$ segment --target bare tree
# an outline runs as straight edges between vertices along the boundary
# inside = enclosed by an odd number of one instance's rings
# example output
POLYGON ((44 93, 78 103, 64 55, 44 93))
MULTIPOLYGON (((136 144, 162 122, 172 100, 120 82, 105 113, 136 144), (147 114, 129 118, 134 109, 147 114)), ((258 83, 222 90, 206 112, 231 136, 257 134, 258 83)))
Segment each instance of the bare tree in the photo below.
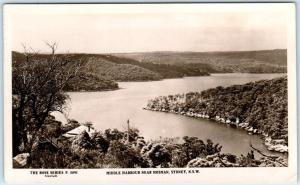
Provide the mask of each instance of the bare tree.
POLYGON ((22 58, 14 61, 13 62, 13 67, 12 72, 13 80, 12 84, 14 105, 13 108, 13 119, 14 151, 14 155, 20 152, 20 146, 24 146, 22 150, 26 151, 31 150, 32 143, 35 139, 38 132, 44 124, 47 118, 51 112, 56 111, 63 112, 65 107, 65 103, 68 97, 64 92, 63 89, 70 80, 75 77, 84 65, 81 61, 72 61, 68 55, 56 55, 57 43, 46 43, 51 50, 51 55, 45 55, 39 54, 30 48, 27 48, 24 44, 24 54, 20 56, 22 58))

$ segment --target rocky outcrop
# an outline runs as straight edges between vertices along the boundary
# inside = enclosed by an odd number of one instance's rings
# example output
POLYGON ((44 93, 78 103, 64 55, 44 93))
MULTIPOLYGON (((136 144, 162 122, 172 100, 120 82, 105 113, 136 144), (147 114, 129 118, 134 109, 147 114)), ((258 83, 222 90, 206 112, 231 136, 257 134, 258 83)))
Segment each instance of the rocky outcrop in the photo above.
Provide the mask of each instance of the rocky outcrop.
POLYGON ((288 152, 288 147, 285 143, 285 140, 281 139, 273 139, 270 137, 265 137, 265 145, 267 146, 268 150, 280 152, 288 152))
POLYGON ((13 158, 13 167, 16 168, 21 168, 27 165, 30 155, 29 153, 22 153, 20 154, 19 154, 13 158))

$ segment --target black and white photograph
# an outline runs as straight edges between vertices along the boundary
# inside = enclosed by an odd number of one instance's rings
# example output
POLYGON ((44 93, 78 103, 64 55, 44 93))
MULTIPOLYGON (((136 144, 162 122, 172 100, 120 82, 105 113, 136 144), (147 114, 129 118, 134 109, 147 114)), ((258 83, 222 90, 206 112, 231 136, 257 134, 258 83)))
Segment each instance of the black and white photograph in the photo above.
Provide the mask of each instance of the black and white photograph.
POLYGON ((32 170, 80 170, 106 170, 101 174, 109 178, 119 178, 126 168, 131 176, 124 176, 131 178, 145 170, 154 175, 168 175, 168 179, 177 174, 201 173, 210 169, 237 170, 250 169, 255 179, 255 170, 271 171, 277 169, 295 172, 296 158, 296 137, 295 36, 294 8, 292 3, 257 3, 203 4, 199 3, 159 4, 93 4, 62 5, 56 4, 6 5, 4 13, 5 83, 6 112, 5 117, 5 163, 10 170, 5 175, 24 170, 31 170, 26 175, 36 173, 32 170))

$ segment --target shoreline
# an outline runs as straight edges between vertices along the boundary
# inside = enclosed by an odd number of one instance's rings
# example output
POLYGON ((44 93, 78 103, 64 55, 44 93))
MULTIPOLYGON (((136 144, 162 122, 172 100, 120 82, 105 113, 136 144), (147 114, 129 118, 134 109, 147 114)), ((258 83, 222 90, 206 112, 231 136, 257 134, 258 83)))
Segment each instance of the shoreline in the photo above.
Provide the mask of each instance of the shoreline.
MULTIPOLYGON (((221 72, 218 73, 216 72, 212 73, 207 74, 209 75, 203 75, 189 76, 175 77, 163 78, 155 80, 125 80, 123 81, 115 80, 116 83, 120 83, 137 82, 156 82, 165 80, 180 79, 198 77, 207 77, 216 75, 227 74, 262 74, 280 74, 285 75, 288 73, 281 73, 283 72, 275 73, 255 73, 243 72, 225 72, 227 73, 221 72)), ((113 91, 120 90, 124 88, 117 87, 119 88, 114 88, 99 90, 82 90, 72 91, 68 90, 64 91, 67 93, 72 92, 98 92, 113 91)))
POLYGON ((210 118, 209 115, 202 113, 197 113, 186 111, 188 112, 183 111, 179 112, 178 110, 177 112, 172 110, 170 111, 166 110, 163 108, 155 108, 145 107, 142 109, 147 110, 161 112, 177 114, 198 119, 207 119, 212 120, 218 123, 228 124, 229 125, 234 128, 238 128, 248 132, 248 134, 252 135, 255 134, 259 134, 264 144, 269 151, 273 151, 281 153, 288 153, 288 146, 283 144, 283 140, 281 139, 273 139, 261 130, 255 129, 253 127, 247 126, 250 124, 246 123, 239 123, 238 118, 236 122, 230 121, 228 118, 227 120, 218 116, 214 118, 210 118))
POLYGON ((65 93, 77 93, 92 92, 103 92, 110 91, 114 91, 122 89, 123 88, 118 87, 118 88, 107 89, 99 90, 86 90, 72 91, 65 91, 65 93))

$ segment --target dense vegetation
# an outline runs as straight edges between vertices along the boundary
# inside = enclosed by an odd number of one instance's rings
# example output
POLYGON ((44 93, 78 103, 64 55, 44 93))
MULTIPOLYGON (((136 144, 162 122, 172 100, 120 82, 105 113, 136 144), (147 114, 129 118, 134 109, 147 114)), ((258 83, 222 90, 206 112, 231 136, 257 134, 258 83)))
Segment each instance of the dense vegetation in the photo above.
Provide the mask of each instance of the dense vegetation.
POLYGON ((72 80, 74 80, 84 67, 84 63, 73 62, 66 56, 56 57, 55 52, 57 45, 56 43, 53 44, 48 44, 52 54, 47 57, 42 58, 35 53, 31 52, 26 48, 24 54, 16 55, 13 57, 12 66, 12 111, 13 156, 20 153, 32 151, 33 143, 39 137, 39 133, 43 130, 44 125, 48 123, 50 113, 56 111, 63 112, 65 108, 65 104, 68 97, 64 90, 67 84, 72 80))
MULTIPOLYGON (((87 70, 89 66, 89 62, 80 58, 74 58, 68 55, 55 55, 55 60, 59 61, 63 61, 67 64, 66 68, 69 68, 68 71, 75 71, 74 66, 82 66, 79 72, 75 75, 64 85, 63 90, 68 91, 98 91, 118 89, 118 84, 112 80, 87 70)), ((13 63, 14 69, 20 69, 25 67, 27 62, 27 57, 25 53, 12 52, 12 57, 13 63)), ((31 56, 30 63, 39 62, 47 62, 52 55, 35 54, 31 56)), ((13 71, 13 75, 18 73, 13 71)))
MULTIPOLYGON (((253 73, 282 73, 286 72, 287 59, 286 54, 286 50, 267 50, 265 51, 226 52, 162 52, 115 54, 57 54, 56 57, 66 57, 75 62, 87 63, 86 69, 83 69, 82 78, 78 79, 78 84, 76 84, 77 80, 72 80, 75 85, 70 85, 68 90, 73 91, 75 86, 77 86, 84 88, 81 90, 102 90, 116 89, 117 87, 113 81, 141 81, 160 80, 166 78, 178 78, 186 76, 199 76, 208 75, 211 73, 230 73, 234 72, 253 73), (82 82, 87 82, 90 86, 84 86, 82 82)), ((12 52, 13 60, 20 61, 24 58, 23 54, 16 52, 12 52)), ((38 54, 39 57, 43 59, 47 58, 48 54, 38 54)))
MULTIPOLYGON (((218 87, 215 89, 211 89, 201 92, 200 96, 209 101, 205 103, 212 103, 207 106, 197 107, 200 110, 206 110, 209 115, 214 116, 219 115, 220 117, 231 118, 232 117, 239 118, 241 122, 247 122, 252 127, 263 131, 273 138, 279 139, 283 139, 288 143, 288 137, 287 130, 288 126, 287 101, 287 77, 282 78, 278 78, 271 80, 266 80, 248 83, 244 85, 237 85, 226 88, 218 87)), ((190 101, 194 101, 191 98, 190 101)))
MULTIPOLYGON (((146 141, 139 133, 137 129, 131 128, 124 132, 114 129, 108 129, 90 135, 85 131, 72 138, 67 138, 62 135, 81 124, 71 119, 66 126, 55 120, 51 113, 56 111, 64 113, 68 96, 65 91, 90 90, 101 90, 117 88, 116 83, 103 77, 105 75, 97 73, 99 59, 91 57, 85 58, 81 55, 55 55, 57 44, 48 44, 52 52, 47 56, 26 51, 22 54, 13 52, 12 71, 12 105, 13 165, 16 168, 105 168, 168 167, 224 167, 265 166, 287 166, 287 162, 280 157, 270 156, 259 158, 255 157, 253 151, 246 156, 239 156, 221 153, 221 147, 210 140, 205 142, 195 137, 183 137, 180 141, 171 138, 152 141, 146 141), (94 72, 91 66, 95 66, 94 72)), ((192 93, 188 94, 182 108, 189 110, 207 110, 207 114, 211 115, 219 110, 210 105, 216 102, 219 107, 225 101, 231 108, 230 100, 237 101, 242 97, 246 96, 243 106, 250 102, 256 106, 248 113, 257 116, 255 110, 262 110, 268 107, 268 103, 274 103, 274 116, 279 116, 278 120, 284 118, 282 124, 278 123, 270 134, 274 137, 284 138, 286 117, 284 112, 286 105, 284 101, 280 96, 286 94, 286 79, 276 79, 272 83, 261 81, 261 88, 249 83, 245 88, 237 86, 230 90, 220 87, 199 93, 192 93), (255 92, 268 93, 269 97, 261 97, 255 92), (282 107, 278 107, 276 103, 280 103, 282 107), (259 99, 258 104, 253 100, 259 99), (203 97, 204 101, 198 101, 203 97), (280 89, 276 87, 282 85, 280 89)), ((128 64, 117 64, 124 65, 136 72, 138 76, 148 70, 128 64)), ((268 128, 268 124, 260 126, 259 118, 256 123, 254 118, 250 118, 252 124, 258 128, 268 128)), ((176 100, 177 96, 171 96, 166 99, 167 104, 154 104, 164 106, 176 100)), ((248 119, 248 114, 244 114, 244 107, 239 113, 245 116, 240 116, 241 120, 248 119)), ((270 113, 273 109, 267 109, 270 113)), ((92 125, 88 123, 84 125, 92 125)))
MULTIPOLYGON (((164 78, 178 78, 186 76, 199 76, 208 75, 212 72, 217 72, 208 65, 210 64, 177 65, 162 64, 148 63, 143 63, 129 58, 119 57, 111 55, 93 54, 57 54, 56 57, 68 57, 71 61, 82 63, 86 63, 85 67, 82 71, 85 76, 97 76, 97 78, 87 78, 92 80, 86 82, 93 84, 99 82, 100 84, 104 83, 102 80, 121 81, 141 81, 160 80, 164 78)), ((21 61, 24 56, 23 54, 16 52, 12 52, 13 60, 17 61, 21 61)), ((45 59, 50 55, 44 54, 38 54, 38 58, 45 59)), ((105 83, 108 87, 110 83, 105 83)), ((110 88, 113 88, 113 84, 110 88)))
POLYGON ((96 74, 100 77, 102 77, 118 81, 147 81, 158 80, 162 79, 162 76, 150 70, 131 64, 118 64, 104 59, 100 59, 95 57, 92 57, 87 59, 89 62, 87 68, 87 72, 92 72, 96 74))
POLYGON ((214 72, 227 73, 236 72, 259 73, 279 73, 286 72, 287 60, 287 49, 277 49, 275 50, 247 51, 214 52, 160 52, 134 53, 130 53, 114 54, 117 56, 135 59, 136 60, 145 63, 166 64, 192 66, 196 64, 206 65, 209 67, 206 72, 216 73, 214 72))
MULTIPOLYGON (((285 166, 288 162, 280 157, 255 157, 253 151, 244 156, 238 156, 221 153, 221 146, 214 144, 211 140, 203 141, 195 137, 184 136, 181 140, 169 138, 147 141, 139 135, 139 131, 135 128, 131 128, 127 131, 120 131, 116 129, 109 129, 89 135, 85 132, 70 139, 61 139, 58 148, 36 141, 33 148, 30 153, 28 162, 24 168, 150 168, 191 167, 221 167, 270 166, 285 166)), ((65 126, 57 123, 56 127, 51 126, 52 130, 55 128, 57 133, 73 128, 67 125, 68 129, 66 130, 65 126)), ((50 130, 44 129, 43 136, 50 130)), ((15 167, 18 167, 18 163, 15 162, 15 167)), ((76 122, 72 121, 72 124, 79 124, 76 122)))
POLYGON ((115 81, 107 79, 108 78, 100 77, 92 73, 88 73, 82 72, 76 76, 77 77, 70 80, 70 81, 64 88, 65 91, 96 91, 113 90, 118 89, 118 85, 115 81))
POLYGON ((288 123, 287 100, 287 76, 270 80, 265 80, 249 83, 242 85, 236 85, 224 88, 220 86, 200 92, 191 92, 184 95, 171 95, 163 97, 158 97, 148 103, 147 109, 161 111, 171 112, 198 117, 203 117, 234 124, 254 133, 260 133, 282 143, 280 144, 288 145, 288 123))
MULTIPOLYGON (((105 55, 104 57, 110 61, 117 64, 129 64, 141 67, 142 68, 147 69, 156 73, 157 74, 162 78, 177 78, 187 76, 198 76, 209 75, 209 73, 217 72, 208 64, 203 64, 185 65, 187 64, 177 65, 164 64, 149 62, 141 62, 130 58, 114 56, 115 55, 105 55)), ((98 58, 101 55, 97 55, 98 58)))

